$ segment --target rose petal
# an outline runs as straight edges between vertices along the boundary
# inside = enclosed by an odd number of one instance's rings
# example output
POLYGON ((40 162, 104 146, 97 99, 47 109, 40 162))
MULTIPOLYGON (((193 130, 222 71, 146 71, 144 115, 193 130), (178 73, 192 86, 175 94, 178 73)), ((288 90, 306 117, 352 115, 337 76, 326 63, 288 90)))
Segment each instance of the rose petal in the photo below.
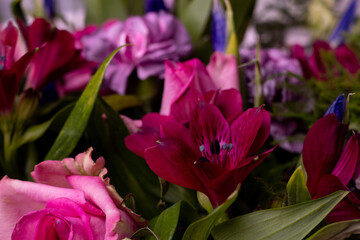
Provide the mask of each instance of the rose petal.
POLYGON ((207 70, 212 80, 217 88, 225 89, 229 89, 233 88, 240 91, 239 82, 238 69, 237 64, 236 57, 232 55, 222 53, 217 51, 217 52, 213 53, 210 60, 209 64, 207 66, 207 70))

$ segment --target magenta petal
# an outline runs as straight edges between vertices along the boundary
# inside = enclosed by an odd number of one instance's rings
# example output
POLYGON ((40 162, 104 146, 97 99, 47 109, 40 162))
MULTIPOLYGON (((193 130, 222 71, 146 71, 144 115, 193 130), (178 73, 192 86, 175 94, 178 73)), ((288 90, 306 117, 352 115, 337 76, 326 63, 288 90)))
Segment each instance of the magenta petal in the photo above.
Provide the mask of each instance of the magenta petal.
POLYGON ((54 80, 50 78, 51 73, 57 69, 64 66, 74 57, 75 53, 74 40, 71 34, 65 31, 59 30, 55 30, 54 37, 36 52, 32 60, 32 64, 29 71, 29 78, 27 82, 27 88, 40 89, 46 85, 49 81, 54 80))
POLYGON ((10 21, 8 25, 4 30, 0 31, 0 54, 1 56, 5 56, 4 64, 3 65, 3 69, 10 69, 14 61, 14 57, 15 49, 18 37, 18 33, 16 28, 15 28, 11 22, 10 21))
POLYGON ((239 183, 241 183, 260 163, 275 149, 273 148, 263 153, 245 160, 244 161, 245 164, 241 164, 240 167, 236 167, 236 168, 231 170, 225 171, 215 179, 209 183, 208 188, 209 188, 209 192, 213 191, 215 192, 216 200, 219 204, 223 203, 231 193, 235 190, 239 183))
MULTIPOLYGON (((260 107, 258 108, 251 108, 246 111, 242 114, 232 123, 231 128, 231 141, 234 147, 232 151, 232 158, 236 160, 232 163, 235 167, 239 160, 245 159, 249 154, 251 154, 250 150, 254 151, 254 149, 259 147, 255 141, 258 135, 263 136, 263 134, 259 132, 264 121, 264 116, 268 113, 260 107)), ((259 142, 263 139, 259 137, 259 142)))
POLYGON ((233 89, 229 89, 225 90, 222 90, 218 95, 215 101, 215 104, 219 109, 226 119, 229 124, 231 124, 243 111, 243 105, 241 93, 237 90, 233 89))
POLYGON ((100 177, 88 176, 83 176, 74 175, 66 177, 73 188, 78 189, 84 192, 87 200, 88 199, 97 206, 105 213, 106 217, 106 230, 105 239, 122 239, 126 237, 130 237, 139 227, 138 223, 134 221, 131 215, 127 212, 119 209, 115 204, 108 193, 107 189, 100 177))
POLYGON ((312 196, 316 195, 316 187, 321 177, 326 174, 330 174, 340 156, 344 140, 347 130, 347 126, 343 125, 333 113, 319 119, 310 129, 304 141, 303 154, 303 163, 308 176, 307 185, 312 196))
MULTIPOLYGON (((358 207, 357 207, 360 203, 360 199, 357 198, 356 195, 351 192, 332 210, 332 212, 325 219, 331 222, 343 221, 353 219, 360 219, 360 211, 358 207)), ((323 197, 328 195, 339 190, 350 191, 336 176, 328 174, 323 176, 318 183, 317 189, 317 193, 315 198, 323 197)))
POLYGON ((36 165, 33 172, 31 172, 31 175, 36 182, 50 185, 60 187, 71 188, 71 187, 66 178, 66 176, 72 174, 65 167, 63 163, 61 161, 53 160, 47 160, 36 165))
POLYGON ((322 52, 331 50, 330 44, 324 41, 318 40, 313 45, 314 53, 313 51, 314 62, 318 71, 323 74, 326 73, 326 69, 322 59, 322 52))
MULTIPOLYGON (((53 209, 43 209, 38 211, 32 212, 23 216, 16 225, 12 234, 11 239, 15 240, 32 239, 42 240, 51 239, 59 239, 56 229, 57 226, 61 229, 60 236, 65 237, 60 239, 69 239, 69 237, 72 237, 72 224, 65 219, 65 218, 53 211, 53 209)), ((79 239, 84 239, 83 237, 79 239)))
POLYGON ((270 132, 271 120, 270 113, 261 107, 262 112, 263 116, 262 122, 258 132, 251 148, 249 152, 248 156, 251 155, 255 154, 265 142, 269 136, 270 132))
POLYGON ((181 124, 174 122, 167 122, 161 126, 162 130, 162 135, 159 143, 145 150, 145 159, 149 166, 157 175, 166 180, 175 184, 207 193, 206 188, 202 182, 203 178, 199 178, 198 168, 194 168, 194 164, 196 164, 197 159, 200 155, 200 151, 196 149, 196 145, 192 140, 189 130, 181 124))
POLYGON ((38 18, 33 21, 33 23, 29 26, 27 34, 24 34, 25 37, 28 43, 28 46, 29 50, 33 50, 38 47, 40 47, 51 38, 51 35, 53 30, 48 22, 42 18, 38 18))
POLYGON ((359 156, 359 142, 358 135, 353 135, 349 140, 344 149, 331 174, 337 176, 341 182, 345 185, 347 185, 354 174, 358 160, 359 156))
POLYGON ((209 64, 208 63, 207 70, 216 87, 216 88, 227 89, 233 88, 240 91, 239 83, 238 68, 236 58, 235 56, 218 52, 212 54, 209 64))
POLYGON ((357 58, 354 52, 350 50, 350 48, 345 45, 341 45, 335 50, 335 54, 336 58, 340 63, 340 64, 348 70, 351 74, 355 74, 360 68, 359 60, 357 58))
POLYGON ((219 165, 224 167, 226 163, 222 162, 223 156, 228 154, 227 150, 222 150, 224 144, 229 144, 230 134, 230 128, 227 122, 222 114, 219 109, 215 106, 201 101, 191 114, 190 124, 189 127, 193 138, 195 141, 197 147, 204 146, 204 149, 201 156, 207 158, 211 162, 219 165), (217 150, 213 148, 215 143, 219 149, 217 150))
POLYGON ((160 139, 160 125, 168 121, 172 121, 171 117, 161 115, 156 113, 149 113, 142 118, 142 127, 137 133, 129 135, 125 139, 125 143, 127 148, 136 154, 144 158, 144 152, 146 148, 156 145, 156 141, 160 139))
POLYGON ((165 77, 164 88, 161 107, 160 114, 168 115, 170 112, 171 105, 181 97, 188 88, 194 88, 203 94, 208 91, 215 89, 215 86, 210 77, 208 73, 204 64, 200 60, 196 59, 193 59, 183 63, 176 63, 168 61, 165 61, 165 77))
POLYGON ((203 95, 197 90, 192 88, 188 88, 182 95, 182 96, 177 99, 171 106, 170 116, 171 116, 179 122, 184 124, 189 122, 193 111, 196 107, 198 105, 199 101, 203 101, 203 95))
POLYGON ((85 204, 86 200, 84 194, 80 191, 72 189, 60 188, 36 183, 10 179, 5 176, 0 182, 0 220, 3 224, 0 224, 0 239, 10 239, 11 232, 20 217, 32 211, 43 208, 45 207, 45 203, 55 198, 64 197, 71 199, 79 204, 85 204))
POLYGON ((301 66, 303 74, 306 79, 308 79, 315 75, 312 70, 310 66, 307 58, 305 54, 305 51, 303 47, 299 45, 294 45, 291 50, 291 57, 298 59, 299 62, 301 66))

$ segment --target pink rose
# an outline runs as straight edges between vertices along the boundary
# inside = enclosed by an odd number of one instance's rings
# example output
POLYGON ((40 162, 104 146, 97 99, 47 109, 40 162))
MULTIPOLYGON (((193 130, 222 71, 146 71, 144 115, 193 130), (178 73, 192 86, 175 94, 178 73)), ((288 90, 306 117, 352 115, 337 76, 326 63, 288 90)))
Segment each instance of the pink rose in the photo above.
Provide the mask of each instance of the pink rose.
POLYGON ((87 152, 77 155, 75 159, 67 158, 61 161, 48 160, 37 165, 32 173, 36 183, 11 179, 6 176, 0 181, 0 222, 0 239, 48 239, 89 239, 93 240, 107 239, 112 240, 130 237, 137 229, 146 226, 146 222, 124 205, 123 200, 109 183, 109 178, 103 178, 107 171, 104 167, 105 161, 100 157, 95 163, 91 157, 92 147, 87 152))
POLYGON ((190 88, 196 89, 202 94, 212 90, 223 89, 229 89, 233 88, 239 91, 239 79, 236 59, 234 56, 218 52, 214 52, 211 57, 209 64, 206 66, 198 59, 194 58, 185 62, 179 62, 165 61, 165 80, 160 113, 164 115, 170 115, 171 106, 177 101, 185 95, 190 88))

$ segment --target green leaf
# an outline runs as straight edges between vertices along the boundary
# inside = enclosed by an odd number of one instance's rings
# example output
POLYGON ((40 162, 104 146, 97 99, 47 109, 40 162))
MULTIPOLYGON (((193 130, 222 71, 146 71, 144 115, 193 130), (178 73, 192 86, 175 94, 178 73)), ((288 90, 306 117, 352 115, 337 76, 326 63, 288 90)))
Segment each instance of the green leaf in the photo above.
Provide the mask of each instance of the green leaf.
POLYGON ((327 239, 336 240, 340 240, 345 239, 349 237, 353 234, 360 234, 360 220, 358 219, 354 219, 356 220, 353 220, 338 222, 331 224, 328 225, 324 227, 306 239, 309 240, 329 240, 327 239))
POLYGON ((344 198, 348 192, 342 191, 338 191, 325 197, 286 207, 259 211, 244 215, 234 218, 214 228, 212 234, 215 240, 237 240, 246 239, 287 240, 291 239, 292 240, 303 239, 316 225, 320 223, 325 216, 344 198))
MULTIPOLYGON (((171 240, 175 232, 177 226, 180 213, 181 203, 180 201, 172 206, 163 211, 159 216, 149 222, 149 226, 158 237, 162 240, 171 240)), ((150 237, 145 239, 148 239, 146 240, 154 239, 154 237, 150 237)))
POLYGON ((43 123, 29 127, 20 137, 14 144, 14 148, 18 148, 23 145, 25 144, 36 140, 42 136, 50 126, 57 118, 62 116, 70 111, 73 106, 73 104, 69 104, 69 105, 65 107, 62 109, 57 113, 49 120, 43 123))
POLYGON ((124 138, 129 134, 128 130, 118 113, 113 110, 108 104, 99 97, 95 109, 96 116, 91 118, 90 125, 87 130, 88 137, 91 137, 91 142, 94 149, 101 149, 106 160, 107 169, 111 169, 109 176, 112 182, 121 196, 132 193, 136 201, 136 212, 148 219, 152 218, 159 213, 156 207, 159 200, 159 189, 158 178, 150 169, 144 159, 137 156, 127 149, 124 142, 124 138), (107 116, 105 121, 102 116, 103 113, 107 116))
POLYGON ((234 16, 233 18, 234 20, 235 29, 238 40, 240 44, 242 40, 249 22, 251 18, 254 8, 256 0, 240 0, 242 1, 236 0, 230 0, 231 5, 233 10, 234 16))
POLYGON ((184 25, 188 31, 191 37, 193 42, 195 43, 204 31, 210 16, 211 9, 212 5, 212 0, 194 0, 190 1, 184 0, 178 0, 181 2, 188 2, 186 3, 178 4, 181 5, 181 9, 178 13, 179 18, 184 25))
MULTIPOLYGON (((163 240, 161 239, 148 227, 143 227, 145 228, 142 228, 136 231, 131 237, 131 239, 137 239, 143 237, 152 236, 157 240, 163 240)), ((125 239, 127 239, 126 237, 125 239)))
POLYGON ((59 160, 70 155, 73 150, 78 142, 84 131, 86 127, 89 118, 93 109, 106 69, 112 59, 121 47, 113 51, 105 60, 101 65, 97 71, 93 76, 85 89, 81 95, 70 115, 66 121, 64 125, 54 143, 45 158, 46 159, 59 160))
POLYGON ((211 231, 215 225, 223 216, 225 212, 236 199, 238 192, 240 188, 240 184, 237 189, 232 193, 224 203, 219 206, 207 216, 191 224, 186 230, 182 239, 185 240, 196 239, 198 240, 207 239, 210 234, 211 231))
POLYGON ((143 104, 143 102, 138 96, 132 95, 125 95, 111 94, 113 95, 104 96, 103 98, 115 111, 119 111, 124 109, 126 108, 138 106, 142 104, 143 104))
POLYGON ((289 180, 286 188, 287 190, 287 195, 288 205, 291 205, 311 200, 311 197, 306 185, 306 182, 303 170, 299 166, 294 172, 289 180))

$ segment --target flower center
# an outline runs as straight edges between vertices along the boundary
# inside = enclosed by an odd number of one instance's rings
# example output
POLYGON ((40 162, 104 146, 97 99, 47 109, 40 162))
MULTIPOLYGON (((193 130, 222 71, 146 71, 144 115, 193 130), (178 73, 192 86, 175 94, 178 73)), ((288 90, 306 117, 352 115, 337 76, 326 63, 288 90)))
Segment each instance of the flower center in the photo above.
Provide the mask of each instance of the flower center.
POLYGON ((199 157, 197 161, 194 162, 194 164, 198 163, 209 162, 217 164, 223 166, 226 159, 227 159, 229 151, 233 149, 233 144, 231 143, 224 143, 220 144, 218 139, 214 139, 211 143, 207 145, 207 147, 203 144, 199 146, 199 151, 201 152, 201 156, 199 157))

